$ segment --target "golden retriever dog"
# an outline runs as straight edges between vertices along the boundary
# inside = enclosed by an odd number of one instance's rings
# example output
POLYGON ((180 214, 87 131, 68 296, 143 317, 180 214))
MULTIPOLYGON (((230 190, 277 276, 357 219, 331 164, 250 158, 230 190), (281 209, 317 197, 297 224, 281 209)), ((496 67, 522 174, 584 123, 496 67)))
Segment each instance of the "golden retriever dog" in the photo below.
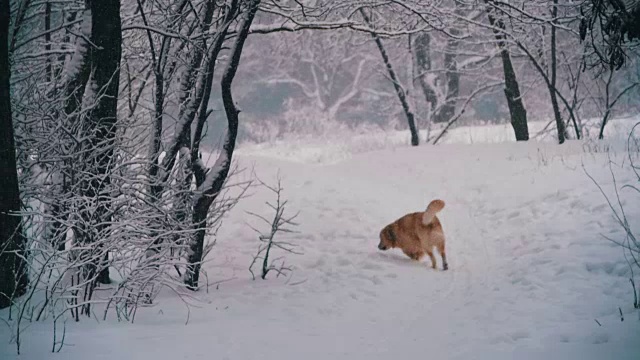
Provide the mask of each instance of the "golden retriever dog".
POLYGON ((436 260, 433 253, 434 246, 441 255, 443 263, 443 270, 448 270, 448 265, 445 250, 445 238, 442 226, 436 214, 443 209, 445 205, 444 201, 436 199, 430 202, 425 212, 416 212, 405 215, 382 229, 380 233, 380 241, 378 248, 383 251, 392 248, 399 248, 409 257, 414 260, 419 261, 426 254, 430 257, 433 269, 436 269, 436 260))

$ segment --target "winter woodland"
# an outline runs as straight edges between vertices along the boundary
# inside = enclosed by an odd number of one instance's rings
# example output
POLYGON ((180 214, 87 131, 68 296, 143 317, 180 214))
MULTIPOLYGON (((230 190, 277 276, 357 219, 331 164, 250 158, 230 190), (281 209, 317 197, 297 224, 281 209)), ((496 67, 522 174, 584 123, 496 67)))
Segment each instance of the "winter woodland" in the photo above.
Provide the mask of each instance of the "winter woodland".
POLYGON ((0 356, 94 358, 175 358, 299 358, 311 351, 318 358, 378 358, 422 356, 422 351, 443 358, 500 358, 495 352, 538 348, 567 356, 640 356, 640 294, 639 185, 640 1, 629 0, 0 0, 0 356), (378 230, 405 213, 422 210, 433 197, 448 203, 442 213, 452 261, 449 272, 432 272, 427 265, 377 253, 378 230), (132 330, 146 335, 130 341, 122 337, 132 330))

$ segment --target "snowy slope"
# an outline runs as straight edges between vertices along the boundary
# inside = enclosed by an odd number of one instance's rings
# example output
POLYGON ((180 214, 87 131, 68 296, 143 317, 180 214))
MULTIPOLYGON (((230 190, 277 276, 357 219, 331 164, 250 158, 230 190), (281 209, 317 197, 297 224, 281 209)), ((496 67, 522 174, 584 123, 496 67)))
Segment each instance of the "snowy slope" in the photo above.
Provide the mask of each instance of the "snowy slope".
MULTIPOLYGON (((420 357, 446 359, 640 359, 640 313, 632 307, 633 297, 628 279, 630 274, 621 249, 602 237, 623 238, 602 195, 583 170, 595 177, 609 194, 613 194, 613 182, 607 162, 608 155, 619 164, 612 167, 618 186, 635 182, 622 149, 614 146, 608 153, 585 151, 582 143, 572 141, 562 146, 532 142, 524 144, 510 143, 408 147, 394 146, 381 150, 350 153, 341 161, 304 163, 308 153, 292 153, 290 147, 269 149, 262 157, 251 151, 238 151, 238 164, 252 168, 268 183, 280 172, 292 212, 300 209, 299 233, 286 236, 304 255, 285 255, 286 262, 295 268, 291 277, 252 281, 247 268, 258 244, 245 209, 269 215, 263 201, 272 200, 271 194, 257 189, 226 218, 210 263, 206 265, 210 287, 189 310, 172 294, 163 295, 155 307, 139 312, 135 324, 82 322, 78 324, 67 323, 67 345, 60 354, 51 355, 50 325, 33 323, 24 335, 25 348, 21 359, 379 359, 420 357), (446 230, 450 271, 431 271, 427 261, 412 263, 397 250, 382 253, 376 249, 378 230, 404 213, 423 209, 436 196, 448 204, 439 216, 446 230), (620 321, 619 307, 624 315, 624 322, 620 321)), ((620 193, 631 223, 640 226, 640 201, 632 192, 620 193)), ((4 327, 0 332, 0 359, 17 359, 4 327)))

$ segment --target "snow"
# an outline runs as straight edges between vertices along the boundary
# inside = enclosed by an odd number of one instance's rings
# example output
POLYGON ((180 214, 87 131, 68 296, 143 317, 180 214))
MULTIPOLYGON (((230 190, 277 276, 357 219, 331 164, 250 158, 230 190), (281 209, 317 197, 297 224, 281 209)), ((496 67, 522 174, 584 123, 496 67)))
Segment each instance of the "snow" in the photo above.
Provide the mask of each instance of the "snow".
MULTIPOLYGON (((253 167, 263 181, 274 183, 279 172, 291 213, 300 210, 298 233, 280 235, 282 239, 296 244, 303 255, 285 254, 286 263, 294 268, 291 276, 252 281, 248 267, 259 243, 245 210, 270 216, 265 200, 273 200, 271 192, 254 189, 253 196, 240 203, 224 221, 210 262, 205 266, 210 284, 189 310, 174 294, 162 294, 155 306, 138 312, 135 324, 108 321, 99 325, 92 319, 67 324, 66 345, 59 354, 51 355, 51 324, 31 324, 23 334, 24 353, 17 358, 5 327, 0 328, 0 359, 256 359, 379 359, 424 357, 442 359, 640 359, 640 313, 633 308, 630 274, 622 249, 602 237, 624 238, 599 190, 585 174, 585 170, 598 181, 608 195, 613 196, 612 171, 619 186, 637 182, 629 168, 627 155, 618 140, 595 148, 573 140, 559 147, 550 141, 521 143, 492 141, 471 142, 457 130, 443 145, 408 148, 405 134, 368 134, 349 142, 286 143, 241 147, 234 156, 241 167, 253 167), (383 226, 408 212, 423 210, 434 197, 445 200, 446 206, 439 214, 447 239, 449 271, 431 270, 426 259, 421 263, 411 262, 399 250, 377 251, 378 233, 383 226), (608 167, 608 156, 616 163, 608 167)), ((640 203, 635 192, 622 190, 621 198, 632 227, 640 226, 640 203)), ((463 129, 478 139, 507 135, 498 128, 463 129)), ((626 122, 619 129, 631 128, 626 122)))
MULTIPOLYGON (((308 164, 328 164, 340 162, 350 158, 355 154, 371 151, 373 149, 385 149, 392 150, 398 148, 406 147, 410 140, 409 130, 397 131, 384 131, 380 129, 368 129, 361 133, 353 133, 340 129, 328 135, 288 138, 267 143, 254 144, 247 143, 238 148, 234 154, 263 156, 308 164)), ((512 127, 509 123, 495 125, 463 126, 451 128, 438 144, 478 144, 515 142, 512 127)), ((640 115, 609 122, 605 130, 605 137, 615 143, 624 143, 633 125, 640 120, 640 115)), ((532 138, 535 142, 556 143, 553 121, 549 126, 549 121, 542 122, 529 122, 529 131, 532 138)), ((589 126, 591 140, 597 138, 599 119, 590 119, 584 122, 589 126)), ((428 133, 423 130, 420 134, 420 140, 422 145, 428 133)), ((432 140, 439 132, 439 128, 433 128, 430 134, 432 140)), ((569 129, 572 136, 574 129, 569 129)))

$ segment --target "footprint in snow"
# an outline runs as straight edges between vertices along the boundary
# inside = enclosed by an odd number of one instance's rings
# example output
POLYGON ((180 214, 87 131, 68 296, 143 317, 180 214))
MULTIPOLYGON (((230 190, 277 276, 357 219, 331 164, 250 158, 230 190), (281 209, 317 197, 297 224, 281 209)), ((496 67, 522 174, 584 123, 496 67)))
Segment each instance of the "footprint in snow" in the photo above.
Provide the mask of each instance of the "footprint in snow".
POLYGON ((351 260, 347 259, 349 258, 339 257, 336 262, 337 265, 342 267, 347 266, 352 264, 351 260))
POLYGON ((605 332, 600 332, 602 333, 595 334, 591 336, 590 341, 593 344, 599 344, 608 343, 610 339, 610 335, 609 334, 605 332))
POLYGON ((561 334, 558 336, 558 340, 563 343, 569 343, 570 341, 570 336, 566 334, 561 334))
POLYGON ((366 262, 362 265, 362 269, 369 270, 381 270, 384 268, 379 264, 371 262, 366 262))
POLYGON ((513 212, 508 215, 508 219, 512 219, 519 216, 520 215, 520 211, 515 211, 513 212))
POLYGON ((377 276, 368 276, 361 274, 356 274, 355 277, 356 278, 369 281, 376 285, 379 285, 383 283, 381 279, 377 276))
POLYGON ((310 268, 318 268, 324 266, 326 263, 324 257, 320 257, 319 259, 313 262, 306 267, 310 268))
POLYGON ((517 341, 523 339, 529 338, 530 336, 529 332, 525 330, 519 330, 521 331, 516 331, 510 334, 510 336, 513 341, 517 341))

